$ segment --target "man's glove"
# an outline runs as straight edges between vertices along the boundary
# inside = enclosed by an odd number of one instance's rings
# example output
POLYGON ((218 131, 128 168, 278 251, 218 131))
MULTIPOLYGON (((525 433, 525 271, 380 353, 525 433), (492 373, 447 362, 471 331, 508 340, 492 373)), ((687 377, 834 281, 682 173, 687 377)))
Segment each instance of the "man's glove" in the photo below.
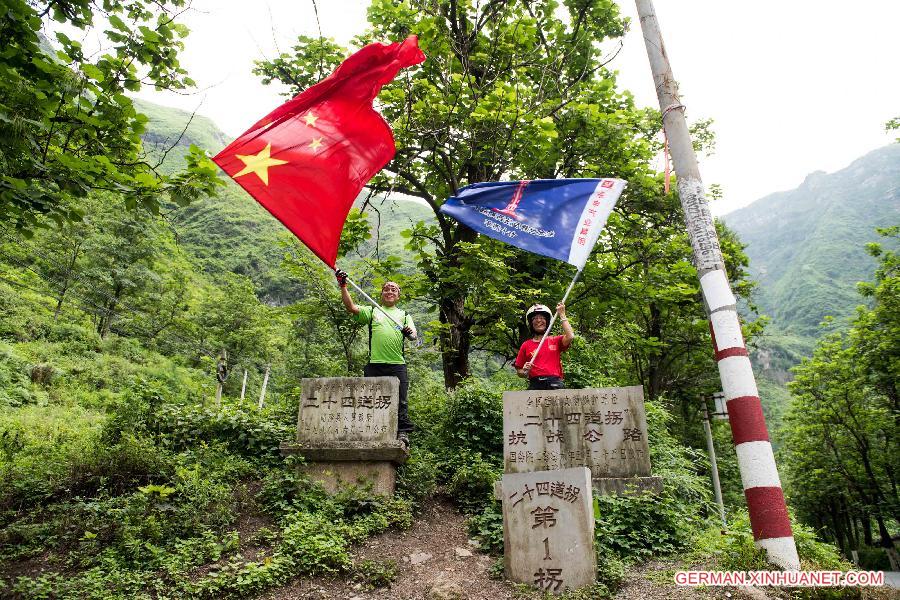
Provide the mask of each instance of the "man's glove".
POLYGON ((401 329, 402 334, 408 339, 411 340, 415 339, 415 336, 413 331, 411 327, 410 326, 406 326, 401 329))
POLYGON ((335 271, 335 276, 339 286, 343 288, 347 286, 348 274, 344 271, 339 269, 335 271))

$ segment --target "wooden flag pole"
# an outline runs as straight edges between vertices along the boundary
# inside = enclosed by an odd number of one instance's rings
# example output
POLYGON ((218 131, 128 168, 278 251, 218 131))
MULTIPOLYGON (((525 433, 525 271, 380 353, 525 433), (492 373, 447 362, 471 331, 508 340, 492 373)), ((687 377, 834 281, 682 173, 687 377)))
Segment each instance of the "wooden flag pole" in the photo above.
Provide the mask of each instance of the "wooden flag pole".
MULTIPOLYGON (((550 321, 533 355, 529 361, 533 364, 536 359, 538 354, 556 319, 558 312, 554 310, 550 321)), ((566 290, 562 299, 560 302, 564 304, 574 285, 581 274, 584 267, 579 268, 566 290)))

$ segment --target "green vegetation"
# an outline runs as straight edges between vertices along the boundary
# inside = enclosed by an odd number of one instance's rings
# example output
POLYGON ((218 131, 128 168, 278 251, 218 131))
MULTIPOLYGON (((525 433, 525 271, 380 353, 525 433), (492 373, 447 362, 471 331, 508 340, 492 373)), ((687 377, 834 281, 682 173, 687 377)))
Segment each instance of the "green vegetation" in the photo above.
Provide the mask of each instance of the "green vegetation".
POLYGON ((876 150, 857 160, 844 169, 831 174, 812 173, 798 189, 770 195, 724 217, 725 222, 740 235, 751 262, 751 273, 760 285, 755 299, 761 312, 771 316, 775 327, 780 332, 812 338, 818 337, 819 325, 828 315, 845 322, 849 320, 858 301, 855 290, 856 282, 871 279, 875 265, 865 250, 866 243, 877 241, 876 228, 895 225, 897 218, 897 187, 900 183, 900 145, 895 144, 876 150))
POLYGON ((794 505, 806 519, 822 530, 846 552, 863 544, 870 547, 876 544, 897 556, 891 537, 896 530, 900 509, 896 483, 896 458, 900 453, 900 430, 897 419, 900 402, 897 385, 900 368, 900 287, 898 283, 897 227, 880 231, 892 248, 873 243, 868 249, 880 262, 874 282, 860 285, 860 291, 874 302, 871 308, 859 307, 848 331, 831 334, 819 341, 813 356, 794 369, 796 380, 790 384, 793 402, 784 419, 782 456, 788 467, 787 478, 794 505))
MULTIPOLYGON (((654 398, 674 375, 667 371, 695 364, 694 341, 702 343, 703 329, 681 319, 681 307, 695 307, 696 285, 678 215, 680 208, 674 195, 666 197, 649 163, 658 149, 659 113, 636 108, 630 95, 616 89, 615 74, 605 69, 601 42, 622 35, 627 24, 612 1, 600 0, 577 6, 545 1, 525 12, 516 2, 502 1, 486 7, 375 0, 368 9, 370 27, 359 41, 397 39, 414 32, 429 60, 385 87, 378 102, 393 129, 398 148, 397 156, 371 184, 378 191, 394 190, 423 199, 433 211, 433 219, 417 222, 405 233, 416 260, 415 276, 405 283, 410 291, 436 309, 431 331, 439 347, 445 386, 453 388, 474 371, 470 362, 473 349, 486 350, 507 359, 514 356, 524 332, 520 316, 532 302, 560 296, 573 272, 551 260, 523 253, 474 233, 437 212, 443 201, 464 185, 490 180, 618 176, 629 180, 628 189, 608 227, 611 240, 596 253, 574 293, 593 332, 622 325, 617 335, 635 356, 628 369, 634 377, 633 360, 642 363, 637 376, 654 398), (639 293, 647 295, 644 310, 630 300, 639 293), (618 315, 623 304, 632 309, 627 315, 618 315)), ((323 65, 334 64, 347 52, 332 42, 301 37, 290 52, 256 66, 264 81, 280 81, 298 92, 323 65)), ((729 257, 735 282, 742 278, 740 252, 729 257)))
POLYGON ((0 67, 0 136, 4 140, 0 160, 0 219, 29 234, 44 216, 58 223, 80 221, 89 211, 71 200, 86 197, 101 190, 116 190, 130 206, 141 205, 155 212, 165 200, 183 204, 213 191, 216 184, 216 169, 198 148, 191 148, 185 159, 186 172, 163 176, 143 154, 141 140, 147 122, 127 94, 149 84, 159 89, 181 90, 194 86, 176 57, 189 30, 175 20, 186 1, 174 0, 125 2, 116 0, 104 2, 102 15, 106 30, 95 26, 97 8, 90 0, 38 1, 13 0, 5 3, 0 19, 0 35, 5 42, 0 67), (87 39, 89 34, 95 35, 103 52, 85 46, 77 38, 87 39), (43 36, 45 31, 54 35, 52 42, 43 36))
MULTIPOLYGON (((417 31, 430 61, 386 88, 379 100, 400 144, 396 161, 358 199, 341 236, 340 261, 369 289, 391 276, 404 286, 404 306, 421 326, 425 345, 409 349, 413 450, 391 499, 350 487, 330 497, 277 451, 281 442, 293 438, 301 378, 359 374, 366 357, 365 333, 342 309, 332 275, 260 207, 232 184, 218 186, 202 151, 216 152, 225 139, 209 120, 127 98, 142 83, 178 89, 192 84, 176 61, 186 30, 167 17, 182 1, 104 3, 109 54, 90 55, 65 35, 44 41, 37 32, 52 19, 82 31, 92 26, 96 4, 73 0, 49 3, 13 2, 0 19, 6 51, 0 57, 0 485, 0 595, 21 598, 247 598, 301 576, 337 575, 371 588, 389 586, 400 570, 394 562, 352 561, 352 545, 389 528, 406 529, 431 497, 444 493, 469 517, 470 530, 486 552, 502 553, 502 518, 492 488, 502 469, 502 390, 524 387, 507 366, 524 334, 523 307, 560 296, 571 274, 559 264, 480 237, 441 218, 434 210, 456 188, 481 179, 614 175, 631 182, 571 298, 568 311, 578 336, 565 362, 569 386, 643 385, 646 392, 651 460, 666 484, 661 496, 602 497, 596 503, 598 583, 570 598, 608 596, 620 585, 627 565, 659 555, 677 556, 696 546, 734 566, 756 564, 745 518, 732 518, 730 537, 709 541, 710 496, 697 399, 719 389, 706 320, 677 199, 652 169, 659 114, 637 109, 602 65, 596 42, 621 35, 624 25, 613 2, 594 0, 559 22, 552 2, 529 12, 516 3, 495 3, 459 14, 376 0, 363 41, 417 31), (217 403, 215 369, 220 356, 229 370, 217 403), (469 21, 472 43, 459 44, 457 21, 469 21), (389 190, 419 197, 418 201, 384 197, 389 190), (543 75, 565 65, 552 87, 543 75)), ((898 528, 891 456, 896 454, 896 279, 895 250, 872 246, 882 265, 849 332, 828 337, 798 372, 790 409, 774 385, 762 384, 769 421, 786 423, 781 443, 790 498, 798 513, 847 550, 860 540, 872 547, 898 528), (851 429, 837 417, 858 419, 865 425, 851 429), (879 536, 864 533, 873 521, 879 536)), ((291 53, 257 66, 269 81, 292 75, 301 87, 319 76, 346 52, 332 42, 302 38, 291 53)), ((783 327, 765 359, 782 375, 812 348, 806 328, 783 327)), ((721 223, 718 228, 734 290, 746 302, 754 288, 740 239, 721 223)), ((798 524, 801 556, 812 565, 837 566, 837 553, 798 524)), ((719 460, 730 514, 744 504, 734 456, 727 452, 719 460)), ((796 264, 782 275, 823 285, 819 270, 804 278, 796 264)), ((764 319, 746 324, 746 337, 759 336, 764 319)), ((721 449, 729 432, 715 427, 721 449)), ((822 224, 805 239, 821 240, 822 224)))
POLYGON ((767 416, 775 419, 772 429, 777 429, 779 413, 784 410, 785 384, 792 379, 790 369, 811 355, 819 337, 848 327, 859 300, 855 290, 857 283, 871 278, 876 265, 865 250, 866 244, 877 240, 876 228, 894 226, 897 221, 897 190, 899 185, 900 145, 894 144, 868 153, 840 171, 831 174, 813 173, 797 189, 770 195, 724 217, 724 221, 740 236, 750 261, 750 274, 759 283, 753 300, 759 312, 772 318, 764 336, 756 340, 753 358, 759 377, 768 392, 762 394, 767 416))

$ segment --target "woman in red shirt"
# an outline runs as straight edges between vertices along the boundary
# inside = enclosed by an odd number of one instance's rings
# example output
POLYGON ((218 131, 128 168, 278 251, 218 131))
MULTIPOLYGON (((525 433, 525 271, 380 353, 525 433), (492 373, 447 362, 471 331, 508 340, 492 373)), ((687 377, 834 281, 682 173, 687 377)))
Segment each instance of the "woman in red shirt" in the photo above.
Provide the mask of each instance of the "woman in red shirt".
POLYGON ((561 361, 561 353, 569 348, 574 338, 574 332, 566 316, 564 303, 560 302, 557 306, 557 310, 564 334, 557 336, 547 336, 535 361, 532 357, 551 319, 550 309, 544 305, 535 305, 528 309, 525 318, 532 336, 523 342, 514 363, 518 376, 529 378, 529 389, 537 390, 560 389, 564 385, 561 361))

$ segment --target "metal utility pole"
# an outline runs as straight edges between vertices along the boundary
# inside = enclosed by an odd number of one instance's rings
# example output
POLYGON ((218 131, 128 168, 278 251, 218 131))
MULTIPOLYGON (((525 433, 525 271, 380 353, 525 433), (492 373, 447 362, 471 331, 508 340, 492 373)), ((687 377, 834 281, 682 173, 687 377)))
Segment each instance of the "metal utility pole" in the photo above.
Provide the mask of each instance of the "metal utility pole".
POLYGON ((701 400, 703 404, 704 424, 704 428, 706 436, 707 446, 711 467, 714 496, 715 500, 718 505, 723 528, 727 528, 727 524, 717 465, 714 442, 712 434, 709 413, 706 406, 706 402, 705 398, 701 396, 701 400))
POLYGON ((734 297, 725 270, 719 242, 710 213, 686 121, 651 0, 635 0, 676 175, 679 194, 693 251, 694 264, 698 271, 705 306, 710 322, 714 353, 727 403, 730 423, 756 547, 765 548, 771 562, 785 569, 800 570, 799 559, 751 365, 742 335, 734 297))

